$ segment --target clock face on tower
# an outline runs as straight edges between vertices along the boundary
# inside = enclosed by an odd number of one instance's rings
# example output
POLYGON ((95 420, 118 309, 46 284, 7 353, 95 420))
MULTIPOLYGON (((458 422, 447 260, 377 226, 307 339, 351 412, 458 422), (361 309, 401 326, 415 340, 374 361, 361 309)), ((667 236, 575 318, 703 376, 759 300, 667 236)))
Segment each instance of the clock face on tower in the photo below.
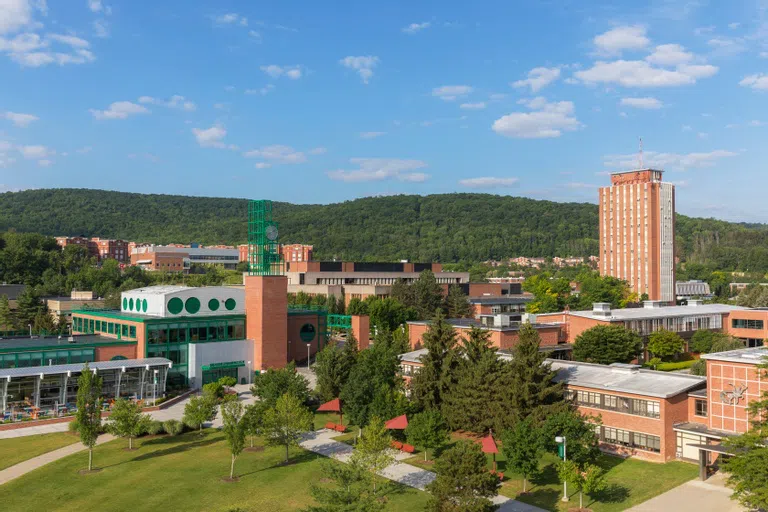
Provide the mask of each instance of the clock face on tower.
POLYGON ((278 229, 277 227, 273 225, 268 225, 265 231, 266 237, 266 238, 271 241, 275 241, 278 237, 278 229))

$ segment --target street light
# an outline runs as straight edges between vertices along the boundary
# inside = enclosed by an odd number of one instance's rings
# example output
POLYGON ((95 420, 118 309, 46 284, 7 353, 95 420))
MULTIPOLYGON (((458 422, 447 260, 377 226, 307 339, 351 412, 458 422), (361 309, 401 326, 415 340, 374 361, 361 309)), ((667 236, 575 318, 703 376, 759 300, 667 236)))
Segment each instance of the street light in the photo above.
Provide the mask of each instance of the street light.
POLYGON ((309 371, 310 367, 310 353, 311 343, 307 343, 307 354, 308 358, 307 363, 307 368, 309 371))
POLYGON ((156 402, 156 397, 158 373, 158 369, 154 369, 154 373, 153 392, 153 406, 156 402))
POLYGON ((248 384, 251 385, 252 373, 251 366, 252 362, 250 361, 248 361, 248 384))
MULTIPOLYGON (((563 450, 562 456, 565 463, 567 455, 566 452, 566 445, 567 445, 565 436, 556 436, 555 439, 556 443, 562 444, 563 450)), ((562 501, 565 502, 569 501, 567 493, 567 483, 565 478, 563 483, 564 487, 564 490, 563 494, 562 501)))

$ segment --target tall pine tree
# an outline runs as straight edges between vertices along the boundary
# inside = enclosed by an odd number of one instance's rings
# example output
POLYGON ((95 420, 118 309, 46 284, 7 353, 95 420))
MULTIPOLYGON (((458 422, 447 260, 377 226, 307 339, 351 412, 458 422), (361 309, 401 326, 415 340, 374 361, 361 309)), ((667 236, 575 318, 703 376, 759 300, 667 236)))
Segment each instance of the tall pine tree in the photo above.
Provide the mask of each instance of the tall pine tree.
POLYGON ((450 373, 448 369, 457 362, 455 351, 457 336, 452 326, 445 321, 442 313, 438 313, 429 326, 422 339, 423 347, 427 349, 427 353, 421 357, 423 367, 415 374, 410 383, 412 399, 418 408, 425 410, 439 410, 443 399, 442 396, 448 386, 447 377, 450 373))
POLYGON ((540 338, 538 333, 530 323, 526 322, 519 331, 519 340, 512 350, 512 360, 510 364, 511 380, 510 385, 507 389, 510 411, 514 422, 523 420, 531 415, 542 421, 548 415, 556 411, 567 409, 567 405, 564 399, 564 384, 553 382, 557 372, 552 370, 551 365, 545 362, 546 353, 539 351, 540 338))
POLYGON ((468 297, 466 296, 458 285, 451 285, 445 300, 445 308, 447 312, 448 318, 467 318, 472 316, 472 307, 468 300, 468 297))
POLYGON ((16 320, 10 308, 8 297, 5 294, 0 297, 0 331, 11 331, 15 329, 16 320))

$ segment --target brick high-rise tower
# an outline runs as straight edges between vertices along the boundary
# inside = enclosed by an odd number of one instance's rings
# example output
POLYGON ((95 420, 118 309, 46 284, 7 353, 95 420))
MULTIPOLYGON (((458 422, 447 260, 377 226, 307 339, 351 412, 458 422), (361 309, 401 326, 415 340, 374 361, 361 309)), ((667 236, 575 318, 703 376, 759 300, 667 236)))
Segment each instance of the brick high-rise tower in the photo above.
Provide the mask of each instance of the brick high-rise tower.
POLYGON ((647 293, 648 299, 675 303, 675 234, 674 230, 675 196, 674 185, 662 182, 662 170, 640 169, 632 171, 611 174, 612 186, 599 188, 599 201, 600 273, 625 280, 629 283, 630 289, 640 296, 647 293))

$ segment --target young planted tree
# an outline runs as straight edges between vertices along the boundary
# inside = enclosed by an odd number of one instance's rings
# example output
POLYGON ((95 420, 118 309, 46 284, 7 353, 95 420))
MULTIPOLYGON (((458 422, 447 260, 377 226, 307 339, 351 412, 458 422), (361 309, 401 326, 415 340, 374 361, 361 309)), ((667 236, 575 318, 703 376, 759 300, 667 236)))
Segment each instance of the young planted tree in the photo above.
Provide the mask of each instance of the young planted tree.
POLYGON ((351 463, 359 468, 372 474, 373 486, 373 492, 376 493, 376 474, 391 464, 395 460, 390 451, 390 437, 385 427, 384 421, 377 417, 372 417, 367 427, 364 429, 361 437, 352 456, 351 463))
POLYGON ((584 416, 575 410, 566 410, 557 412, 547 417, 542 427, 542 444, 547 451, 556 452, 557 448, 555 437, 560 436, 566 437, 567 445, 567 458, 580 466, 590 463, 594 463, 600 455, 599 442, 595 427, 601 424, 600 417, 584 416))
POLYGON ((542 433, 537 424, 529 417, 517 423, 512 429, 504 431, 502 438, 502 451, 506 458, 508 468, 523 476, 523 493, 527 492, 527 482, 528 478, 537 474, 539 470, 539 462, 543 454, 542 439, 542 433))
POLYGON ((201 436, 203 427, 205 422, 211 421, 215 418, 217 406, 215 400, 211 395, 203 394, 204 395, 192 397, 185 406, 182 420, 185 425, 192 429, 199 429, 201 436))
POLYGON ((234 480, 234 470, 236 458, 242 453, 245 443, 246 425, 243 420, 244 412, 243 404, 239 401, 225 401, 222 405, 223 431, 227 440, 231 452, 230 481, 234 480))
POLYGON ((427 353, 421 358, 423 366, 413 377, 410 384, 411 392, 411 398, 418 407, 424 410, 439 410, 442 403, 442 396, 446 389, 445 377, 447 376, 450 361, 456 359, 452 357, 457 341, 456 331, 446 321, 441 313, 436 315, 422 338, 423 347, 427 349, 427 353))
POLYGON ((251 390, 254 396, 258 397, 272 407, 279 398, 286 394, 290 394, 299 399, 302 404, 306 404, 309 400, 309 389, 307 380, 300 374, 296 372, 295 363, 291 362, 283 368, 279 369, 270 369, 255 376, 251 390))
POLYGON ((426 487, 432 495, 428 503, 428 510, 435 512, 456 511, 489 512, 493 510, 494 506, 491 500, 497 493, 500 482, 497 476, 490 473, 487 469, 486 457, 477 443, 466 441, 459 441, 455 446, 445 451, 435 462, 436 479, 426 487))
POLYGON ((237 379, 234 377, 228 376, 224 376, 226 377, 221 377, 218 381, 225 389, 234 387, 237 383, 237 379))
POLYGON ((304 406, 301 400, 290 393, 286 394, 277 399, 275 405, 266 411, 264 419, 264 429, 269 445, 285 446, 285 462, 289 462, 289 447, 297 446, 303 434, 312 429, 313 423, 312 413, 304 406))
POLYGON ((128 438, 129 443, 128 450, 133 450, 132 440, 146 432, 151 418, 149 415, 142 414, 140 405, 132 400, 122 399, 117 399, 113 405, 107 426, 107 431, 118 437, 128 438))
POLYGON ((256 402, 247 406, 246 405, 242 421, 244 425, 245 435, 249 436, 250 444, 250 449, 254 448, 254 437, 262 435, 264 430, 264 418, 266 410, 265 404, 261 402, 256 402))
POLYGON ((102 378, 92 371, 86 363, 78 380, 77 405, 76 421, 78 422, 78 432, 82 443, 89 450, 88 465, 88 471, 92 471, 93 449, 101 430, 102 392, 102 378))
POLYGON ((414 445, 424 447, 424 460, 426 461, 428 457, 428 451, 432 450, 434 456, 434 451, 439 449, 447 443, 450 439, 450 429, 446 421, 438 411, 425 411, 412 417, 405 431, 408 441, 414 445))
POLYGON ((558 475, 561 480, 569 484, 579 492, 579 510, 583 509, 583 493, 592 496, 604 489, 605 485, 605 476, 603 470, 594 464, 587 464, 581 467, 576 463, 572 461, 565 461, 558 464, 558 475))
POLYGON ((677 334, 671 331, 661 329, 651 334, 649 340, 647 348, 649 352, 663 360, 668 359, 683 352, 685 343, 683 339, 677 334))
POLYGON ((310 490, 311 495, 321 506, 308 506, 304 512, 376 512, 384 509, 386 503, 376 498, 368 487, 366 479, 362 471, 353 464, 345 464, 330 460, 323 462, 322 473, 326 479, 330 479, 335 483, 335 487, 311 485, 310 490))
POLYGON ((629 363, 641 354, 643 346, 641 337, 635 332, 619 325, 599 325, 584 331, 576 337, 573 350, 573 356, 574 360, 600 364, 629 363))

